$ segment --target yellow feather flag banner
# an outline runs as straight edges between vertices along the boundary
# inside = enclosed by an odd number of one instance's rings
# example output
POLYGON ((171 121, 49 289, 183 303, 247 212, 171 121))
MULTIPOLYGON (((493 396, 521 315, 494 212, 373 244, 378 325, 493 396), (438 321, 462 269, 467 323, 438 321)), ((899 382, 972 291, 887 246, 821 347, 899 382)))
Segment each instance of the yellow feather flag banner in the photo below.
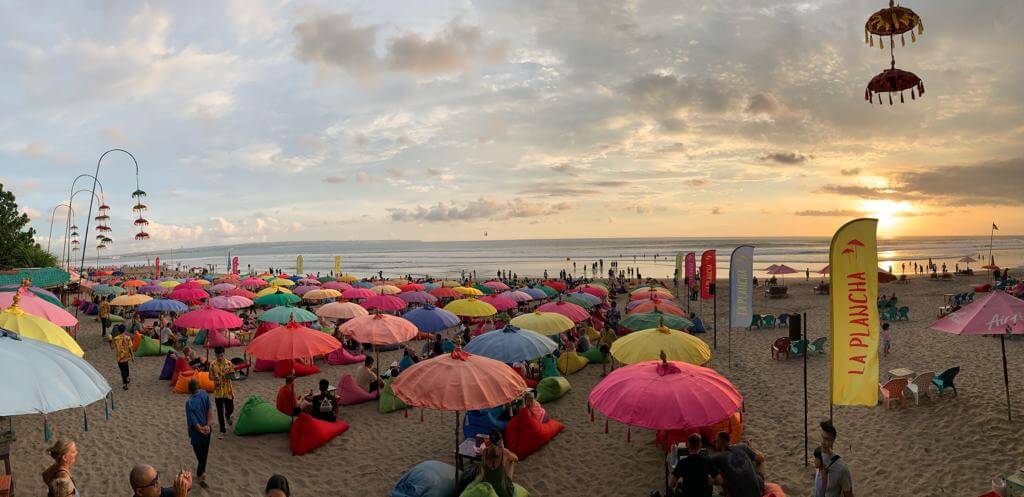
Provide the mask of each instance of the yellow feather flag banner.
POLYGON ((835 233, 830 246, 829 260, 830 264, 831 354, 831 372, 830 379, 831 403, 835 405, 852 405, 875 406, 877 402, 878 380, 878 368, 879 318, 877 306, 878 279, 877 258, 876 219, 856 219, 845 224, 835 233))
POLYGON ((335 256, 334 261, 334 273, 335 277, 340 277, 341 273, 341 263, 342 259, 341 256, 335 256))
POLYGON ((298 255, 296 261, 296 274, 299 275, 302 273, 303 267, 303 259, 301 255, 298 255))

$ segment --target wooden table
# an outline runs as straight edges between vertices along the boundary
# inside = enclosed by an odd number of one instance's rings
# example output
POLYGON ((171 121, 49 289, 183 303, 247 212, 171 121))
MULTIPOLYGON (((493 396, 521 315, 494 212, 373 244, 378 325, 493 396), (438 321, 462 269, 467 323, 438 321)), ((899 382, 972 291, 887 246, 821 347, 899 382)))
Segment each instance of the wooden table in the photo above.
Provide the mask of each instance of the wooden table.
POLYGON ((891 379, 905 378, 909 380, 914 376, 914 371, 907 368, 895 368, 887 372, 891 379))

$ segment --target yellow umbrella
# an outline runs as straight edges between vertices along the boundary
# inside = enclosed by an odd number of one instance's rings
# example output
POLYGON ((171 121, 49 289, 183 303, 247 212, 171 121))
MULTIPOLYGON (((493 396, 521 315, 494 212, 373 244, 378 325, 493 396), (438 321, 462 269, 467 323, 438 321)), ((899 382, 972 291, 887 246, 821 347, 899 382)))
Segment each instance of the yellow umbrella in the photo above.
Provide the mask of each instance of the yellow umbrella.
POLYGON ((404 285, 409 283, 409 280, 402 278, 397 279, 388 280, 390 281, 388 283, 392 285, 404 285))
POLYGON ((345 274, 336 279, 338 280, 338 281, 350 283, 355 282, 359 280, 359 278, 349 274, 345 274))
POLYGON ((710 361, 711 355, 711 350, 703 340, 684 332, 670 329, 664 326, 657 327, 631 333, 614 341, 611 347, 611 354, 619 361, 624 364, 632 364, 644 361, 659 360, 661 351, 665 352, 667 360, 684 362, 696 365, 703 365, 710 361))
POLYGON ((370 288, 370 290, 380 295, 393 295, 398 294, 402 292, 398 287, 391 285, 378 285, 370 288))
POLYGON ((278 293, 284 293, 289 294, 293 293, 288 289, 284 287, 270 286, 263 289, 256 293, 256 298, 271 294, 278 293))
POLYGON ((170 289, 175 287, 182 283, 179 282, 174 280, 167 280, 169 281, 164 281, 159 283, 159 286, 170 289))
POLYGON ((17 306, 17 299, 9 307, 0 312, 0 327, 19 333, 23 337, 40 341, 61 347, 80 357, 84 356, 84 352, 76 341, 63 329, 48 320, 27 313, 17 306))
POLYGON ((341 296, 341 292, 333 289, 318 289, 307 292, 302 296, 306 300, 322 300, 326 299, 337 298, 341 296))
POLYGON ((546 335, 555 335, 573 328, 575 325, 573 321, 561 314, 552 312, 542 312, 536 311, 532 313, 519 315, 510 320, 510 324, 519 328, 534 331, 546 335))
POLYGON ((149 296, 144 294, 132 294, 130 295, 123 295, 116 297, 110 301, 110 305, 115 306, 135 306, 151 300, 153 299, 149 296))
POLYGON ((488 303, 480 301, 474 298, 468 298, 455 300, 446 305, 444 309, 458 316, 473 317, 482 317, 491 316, 497 313, 496 308, 488 303))
POLYGON ((270 286, 283 287, 288 287, 296 285, 292 280, 283 278, 276 278, 269 281, 270 286))
POLYGON ((668 297, 673 297, 672 293, 668 290, 662 287, 644 286, 645 287, 640 287, 630 292, 631 295, 635 295, 641 293, 654 292, 666 295, 668 297))
POLYGON ((451 289, 452 290, 463 295, 474 296, 480 296, 484 295, 483 292, 478 289, 471 287, 458 286, 451 289))
POLYGON ((461 283, 456 281, 450 280, 446 280, 441 282, 441 285, 445 287, 457 287, 461 286, 461 283))
POLYGON ((197 279, 192 281, 202 286, 206 286, 211 284, 209 280, 203 279, 197 279))

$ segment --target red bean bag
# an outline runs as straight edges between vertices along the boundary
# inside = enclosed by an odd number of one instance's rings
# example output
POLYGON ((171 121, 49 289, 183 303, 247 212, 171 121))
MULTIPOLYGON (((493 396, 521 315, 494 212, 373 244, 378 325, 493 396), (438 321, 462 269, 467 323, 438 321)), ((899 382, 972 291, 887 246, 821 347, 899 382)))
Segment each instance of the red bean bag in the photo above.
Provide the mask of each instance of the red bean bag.
POLYGON ((504 441, 506 448, 513 452, 522 460, 545 445, 565 427, 562 423, 550 418, 544 423, 540 423, 525 409, 521 409, 509 422, 504 431, 504 441))
POLYGON ((989 284, 985 284, 983 285, 975 286, 974 288, 974 292, 977 293, 986 293, 991 291, 991 285, 989 284))
POLYGON ((223 331, 218 330, 213 330, 208 333, 204 346, 207 348, 226 347, 234 347, 243 345, 237 337, 234 336, 229 340, 223 331))
POLYGON ((320 373, 320 369, 316 366, 303 363, 298 361, 288 360, 276 361, 274 372, 275 377, 282 378, 286 377, 289 373, 293 373, 297 377, 307 376, 320 373))
POLYGON ((214 389, 214 383, 209 377, 209 372, 183 371, 178 376, 177 381, 174 385, 173 393, 185 394, 189 394, 188 385, 192 378, 198 379, 200 389, 205 390, 209 393, 213 393, 214 389))
POLYGON ((295 419, 292 424, 289 435, 291 448, 293 455, 301 455, 312 451, 322 446, 335 437, 340 435, 349 429, 349 424, 341 420, 332 423, 316 419, 307 413, 301 413, 295 419))
POLYGON ((327 363, 333 365, 344 365, 360 363, 364 361, 366 356, 362 354, 356 355, 353 354, 343 347, 340 347, 327 356, 327 363))
POLYGON ((174 370, 170 379, 170 384, 172 389, 176 386, 178 378, 180 373, 184 371, 193 371, 193 369, 183 357, 178 357, 175 364, 174 370))
POLYGON ((256 359, 254 366, 254 372, 260 372, 275 371, 276 361, 270 360, 260 359, 256 359))
POLYGON ((514 371, 523 379, 526 384, 527 388, 536 388, 538 384, 538 381, 527 378, 521 368, 513 368, 514 371))
POLYGON ((336 394, 340 405, 352 405, 372 401, 378 398, 377 392, 371 393, 364 390, 357 384, 354 378, 351 374, 345 373, 339 381, 336 394))

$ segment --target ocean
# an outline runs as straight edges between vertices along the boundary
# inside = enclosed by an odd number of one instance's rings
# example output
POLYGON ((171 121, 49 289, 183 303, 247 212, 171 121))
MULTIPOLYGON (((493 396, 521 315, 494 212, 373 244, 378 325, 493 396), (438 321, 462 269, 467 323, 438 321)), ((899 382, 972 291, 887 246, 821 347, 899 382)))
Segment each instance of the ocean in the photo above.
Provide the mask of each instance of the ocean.
MULTIPOLYGON (((238 256, 240 271, 265 271, 272 267, 291 273, 295 271, 296 256, 303 255, 303 272, 327 274, 333 269, 335 256, 342 256, 342 272, 365 277, 383 272, 384 278, 405 275, 453 278, 476 271, 479 278, 494 276, 498 270, 507 270, 522 276, 540 276, 546 271, 555 276, 563 268, 572 274, 592 276, 591 264, 599 261, 598 272, 604 276, 615 261, 620 269, 635 267, 646 277, 671 277, 674 271, 674 259, 677 252, 697 252, 698 262, 701 250, 717 249, 718 275, 727 275, 729 254, 738 245, 747 244, 755 246, 755 272, 763 275, 764 268, 772 264, 785 264, 801 271, 809 269, 813 274, 827 264, 829 239, 813 237, 779 237, 774 238, 624 238, 505 240, 437 242, 411 241, 320 241, 256 243, 207 247, 168 249, 155 248, 152 252, 117 255, 100 259, 100 264, 132 265, 151 264, 158 255, 162 263, 177 267, 210 267, 215 272, 226 272, 230 258, 238 256)), ((913 237, 881 240, 879 244, 879 266, 899 274, 906 262, 906 272, 912 272, 913 262, 924 263, 930 258, 940 267, 944 263, 953 272, 959 259, 969 255, 981 261, 970 265, 977 269, 988 261, 989 237, 913 237)), ((996 263, 1002 266, 1018 267, 1024 264, 1024 237, 1004 236, 994 238, 993 253, 996 263)))

